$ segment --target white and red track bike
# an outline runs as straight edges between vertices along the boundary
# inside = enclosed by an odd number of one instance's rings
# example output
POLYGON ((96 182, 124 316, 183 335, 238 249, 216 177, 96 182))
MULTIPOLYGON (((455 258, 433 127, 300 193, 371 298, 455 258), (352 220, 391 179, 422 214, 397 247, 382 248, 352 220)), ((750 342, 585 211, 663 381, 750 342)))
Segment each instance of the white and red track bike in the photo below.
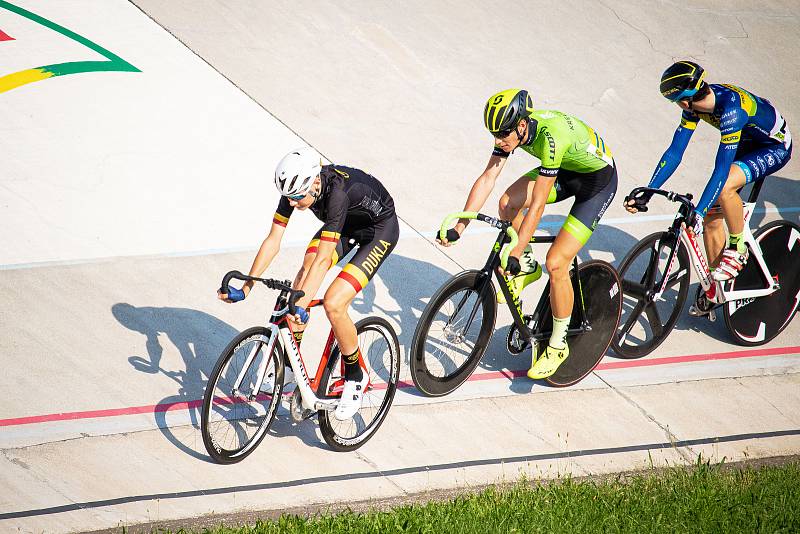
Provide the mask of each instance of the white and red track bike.
POLYGON ((666 338, 674 326, 685 303, 690 281, 690 262, 701 281, 694 299, 700 312, 714 322, 718 309, 722 312, 728 330, 738 344, 751 346, 764 344, 776 337, 791 322, 800 302, 800 226, 785 220, 772 221, 752 233, 750 221, 763 180, 755 184, 744 207, 744 240, 750 251, 749 261, 735 279, 722 282, 714 281, 698 240, 703 228, 691 228, 692 214, 695 208, 691 196, 645 187, 635 188, 627 198, 636 198, 643 194, 660 195, 680 205, 670 229, 644 237, 623 259, 618 270, 622 282, 624 301, 622 317, 611 347, 623 358, 639 358, 655 350, 666 338))

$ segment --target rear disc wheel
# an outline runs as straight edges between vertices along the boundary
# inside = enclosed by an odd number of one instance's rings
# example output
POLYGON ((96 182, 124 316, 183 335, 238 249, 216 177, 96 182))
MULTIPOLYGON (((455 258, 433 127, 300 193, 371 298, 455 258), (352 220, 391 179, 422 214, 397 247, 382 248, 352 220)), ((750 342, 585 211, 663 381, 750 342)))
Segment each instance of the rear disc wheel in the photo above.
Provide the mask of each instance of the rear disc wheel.
MULTIPOLYGON (((754 236, 762 251, 765 262, 773 278, 780 286, 778 290, 768 295, 750 299, 743 299, 729 302, 723 305, 723 314, 726 325, 736 342, 741 345, 754 346, 765 344, 781 333, 790 322, 797 310, 800 299, 800 272, 797 267, 800 263, 800 227, 793 223, 781 220, 772 222, 759 229, 754 236)), ((731 281, 730 289, 739 290, 764 288, 766 281, 752 253, 748 262, 736 278, 731 281)))

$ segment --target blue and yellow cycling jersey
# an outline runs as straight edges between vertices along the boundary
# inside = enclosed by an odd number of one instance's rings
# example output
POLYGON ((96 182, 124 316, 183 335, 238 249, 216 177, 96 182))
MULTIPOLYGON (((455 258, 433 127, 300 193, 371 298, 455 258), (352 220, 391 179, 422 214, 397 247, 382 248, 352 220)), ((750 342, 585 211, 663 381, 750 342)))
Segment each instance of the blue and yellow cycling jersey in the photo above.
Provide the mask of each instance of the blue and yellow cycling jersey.
POLYGON ((688 110, 683 112, 680 125, 675 132, 672 142, 662 157, 652 176, 649 187, 659 188, 673 173, 678 166, 690 139, 700 120, 704 121, 720 131, 721 138, 715 161, 715 166, 710 180, 697 204, 696 210, 702 217, 716 201, 727 179, 731 165, 743 152, 771 146, 782 148, 777 154, 787 154, 791 147, 791 137, 784 119, 768 100, 759 97, 737 86, 726 84, 709 84, 715 96, 715 107, 712 113, 702 113, 688 110))

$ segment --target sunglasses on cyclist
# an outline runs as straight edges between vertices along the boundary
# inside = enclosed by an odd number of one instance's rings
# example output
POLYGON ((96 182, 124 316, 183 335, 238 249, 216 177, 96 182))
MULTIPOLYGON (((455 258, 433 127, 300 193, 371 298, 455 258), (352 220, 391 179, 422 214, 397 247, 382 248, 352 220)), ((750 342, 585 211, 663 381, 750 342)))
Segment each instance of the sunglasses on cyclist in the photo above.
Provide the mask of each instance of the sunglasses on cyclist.
POLYGON ((500 139, 507 137, 510 133, 514 131, 514 129, 509 129, 507 130, 503 130, 495 132, 492 132, 492 134, 495 138, 500 139))
POLYGON ((284 195, 287 199, 291 200, 296 201, 302 200, 308 194, 306 193, 301 193, 303 194, 289 195, 284 195))

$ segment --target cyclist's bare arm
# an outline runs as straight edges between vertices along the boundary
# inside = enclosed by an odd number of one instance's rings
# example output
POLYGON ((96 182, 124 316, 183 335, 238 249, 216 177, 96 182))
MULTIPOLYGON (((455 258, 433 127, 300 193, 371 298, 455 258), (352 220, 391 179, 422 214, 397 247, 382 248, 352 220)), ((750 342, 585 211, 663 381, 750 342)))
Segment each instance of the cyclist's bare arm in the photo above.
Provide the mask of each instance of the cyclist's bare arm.
POLYGON ((301 287, 296 288, 304 291, 305 295, 297 301, 297 305, 306 308, 318 291, 324 279, 327 272, 331 266, 331 259, 335 250, 336 242, 332 241, 320 241, 316 255, 301 283, 301 287))
MULTIPOLYGON (((248 274, 251 276, 260 277, 266 270, 279 251, 282 238, 286 227, 273 223, 268 235, 262 243, 259 250, 254 259, 248 274)), ((246 296, 254 285, 255 281, 246 281, 242 288, 246 296)))
MULTIPOLYGON (((475 181, 470 192, 463 211, 479 211, 483 206, 494 188, 497 179, 506 162, 506 158, 502 158, 495 155, 491 156, 485 169, 481 175, 475 181)), ((460 234, 462 234, 470 220, 460 219, 454 229, 460 234)))
POLYGON ((511 255, 518 257, 521 255, 537 228, 542 216, 549 194, 555 183, 556 178, 546 176, 538 175, 535 182, 532 194, 531 203, 518 229, 519 242, 517 246, 511 251, 511 255))

